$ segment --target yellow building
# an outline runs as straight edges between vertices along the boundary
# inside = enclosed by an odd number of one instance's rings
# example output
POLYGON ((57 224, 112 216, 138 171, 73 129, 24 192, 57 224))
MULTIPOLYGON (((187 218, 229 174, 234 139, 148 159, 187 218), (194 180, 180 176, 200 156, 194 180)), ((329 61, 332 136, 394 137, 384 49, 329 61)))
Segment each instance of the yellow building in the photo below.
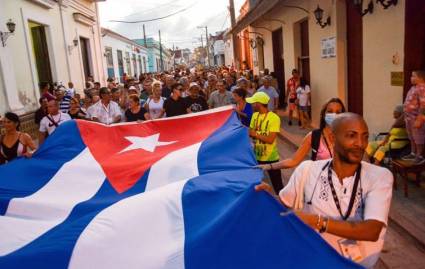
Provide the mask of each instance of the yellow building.
MULTIPOLYGON (((425 69, 425 8, 425 1, 417 0, 381 1, 335 0, 249 0, 249 9, 232 29, 243 40, 248 39, 249 48, 253 56, 250 64, 257 75, 264 67, 276 73, 280 89, 284 88, 293 68, 299 69, 311 86, 312 92, 312 107, 313 123, 317 125, 321 107, 330 97, 340 97, 347 105, 349 110, 363 115, 368 123, 372 134, 388 130, 392 122, 392 111, 395 106, 401 103, 410 86, 410 74, 413 69, 425 69), (322 16, 320 24, 317 20, 322 16)), ((240 53, 240 62, 244 61, 244 53, 240 53)))

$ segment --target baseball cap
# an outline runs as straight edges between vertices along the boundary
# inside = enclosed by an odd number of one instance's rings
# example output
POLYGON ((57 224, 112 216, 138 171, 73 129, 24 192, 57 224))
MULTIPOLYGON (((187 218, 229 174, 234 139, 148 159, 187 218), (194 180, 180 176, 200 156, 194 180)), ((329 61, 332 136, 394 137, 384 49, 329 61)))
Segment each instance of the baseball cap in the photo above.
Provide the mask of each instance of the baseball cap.
POLYGON ((247 103, 251 103, 249 104, 255 103, 268 104, 270 98, 266 93, 262 92, 256 92, 252 97, 246 98, 247 103))
POLYGON ((189 89, 193 87, 197 87, 200 88, 199 84, 195 82, 191 82, 189 88, 189 89))

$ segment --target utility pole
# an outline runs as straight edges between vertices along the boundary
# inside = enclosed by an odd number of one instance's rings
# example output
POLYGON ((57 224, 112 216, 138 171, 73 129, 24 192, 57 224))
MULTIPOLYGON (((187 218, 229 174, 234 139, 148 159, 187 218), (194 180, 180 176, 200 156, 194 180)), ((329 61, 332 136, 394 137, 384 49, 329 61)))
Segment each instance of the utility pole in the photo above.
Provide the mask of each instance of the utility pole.
MULTIPOLYGON (((204 49, 203 39, 203 35, 201 33, 201 48, 204 49)), ((202 60, 203 56, 202 58, 203 54, 202 53, 200 58, 201 59, 199 59, 202 64, 201 58, 202 60)), ((202 52, 202 51, 203 50, 199 51, 202 52)), ((205 65, 205 62, 204 63, 205 65)))
MULTIPOLYGON (((196 28, 201 29, 205 28, 206 42, 206 47, 207 57, 208 63, 208 67, 210 67, 210 63, 209 46, 208 31, 208 27, 206 26, 199 26, 196 28)), ((202 34, 201 37, 202 39, 202 34)))
POLYGON ((231 21, 232 36, 233 50, 233 54, 235 66, 236 69, 239 69, 239 63, 237 47, 237 32, 236 34, 233 30, 236 24, 235 14, 234 1, 235 0, 229 0, 229 9, 231 21))
POLYGON ((160 68, 162 73, 164 69, 163 68, 163 56, 162 45, 161 36, 161 32, 159 29, 159 38, 160 54, 160 68))
POLYGON ((175 57, 176 55, 175 50, 175 46, 173 42, 173 55, 174 53, 173 58, 173 67, 175 71, 176 62, 175 57))
POLYGON ((147 47, 147 42, 146 37, 145 26, 143 23, 143 33, 144 45, 146 49, 147 47))

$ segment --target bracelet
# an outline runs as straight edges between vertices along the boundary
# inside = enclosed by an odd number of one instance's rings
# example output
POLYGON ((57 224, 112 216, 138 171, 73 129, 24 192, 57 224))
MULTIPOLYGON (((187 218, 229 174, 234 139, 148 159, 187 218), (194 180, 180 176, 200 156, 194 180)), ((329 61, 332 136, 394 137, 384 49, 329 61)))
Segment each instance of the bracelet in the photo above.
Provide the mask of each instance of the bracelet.
POLYGON ((321 222, 322 218, 320 214, 319 213, 316 225, 316 227, 319 231, 321 228, 321 222))
POLYGON ((273 167, 271 163, 269 164, 270 166, 270 170, 273 170, 273 167))
POLYGON ((327 232, 328 225, 329 221, 329 218, 325 217, 323 221, 322 225, 319 231, 319 233, 322 233, 327 232))

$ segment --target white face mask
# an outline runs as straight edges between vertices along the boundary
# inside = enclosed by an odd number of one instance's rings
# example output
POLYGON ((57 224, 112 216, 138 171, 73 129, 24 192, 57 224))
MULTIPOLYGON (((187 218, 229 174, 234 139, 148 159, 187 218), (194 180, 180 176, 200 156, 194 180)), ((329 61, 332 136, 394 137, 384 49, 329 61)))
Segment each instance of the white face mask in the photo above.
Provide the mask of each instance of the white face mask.
POLYGON ((325 122, 326 122, 329 127, 338 115, 337 113, 326 113, 325 116, 325 122))

